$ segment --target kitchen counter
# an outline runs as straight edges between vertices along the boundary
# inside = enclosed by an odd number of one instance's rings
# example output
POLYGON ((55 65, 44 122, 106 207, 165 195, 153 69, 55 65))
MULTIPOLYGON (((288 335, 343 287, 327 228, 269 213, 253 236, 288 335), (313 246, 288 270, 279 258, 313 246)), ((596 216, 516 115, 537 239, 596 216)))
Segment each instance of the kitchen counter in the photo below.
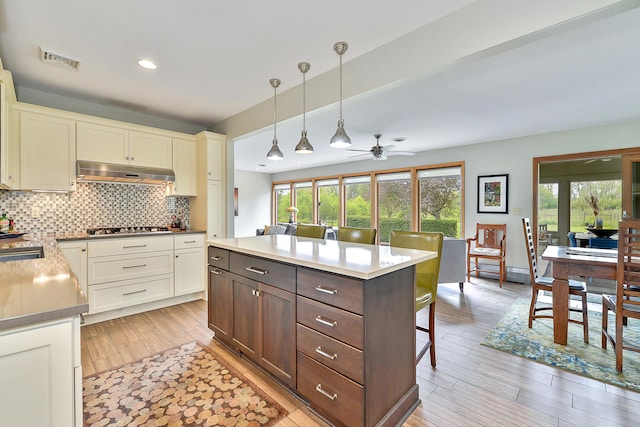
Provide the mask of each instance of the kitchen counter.
POLYGON ((208 245, 256 256, 264 257, 279 261, 363 279, 371 279, 427 260, 436 256, 435 252, 424 251, 386 246, 360 244, 333 240, 316 239, 284 235, 269 235, 249 237, 208 240, 208 245))
POLYGON ((176 231, 172 231, 164 233, 136 233, 126 234, 128 233, 102 235, 95 237, 89 236, 86 232, 64 233, 59 233, 54 235, 54 238, 59 241, 88 240, 119 238, 127 238, 139 236, 170 235, 185 234, 202 234, 206 232, 204 230, 190 229, 192 230, 176 231))
POLYGON ((0 249, 25 248, 42 246, 44 251, 44 257, 37 259, 4 262, 0 263, 0 330, 4 330, 51 320, 74 316, 88 311, 88 302, 64 256, 58 247, 55 238, 50 236, 24 236, 24 238, 6 239, 0 240, 0 249))

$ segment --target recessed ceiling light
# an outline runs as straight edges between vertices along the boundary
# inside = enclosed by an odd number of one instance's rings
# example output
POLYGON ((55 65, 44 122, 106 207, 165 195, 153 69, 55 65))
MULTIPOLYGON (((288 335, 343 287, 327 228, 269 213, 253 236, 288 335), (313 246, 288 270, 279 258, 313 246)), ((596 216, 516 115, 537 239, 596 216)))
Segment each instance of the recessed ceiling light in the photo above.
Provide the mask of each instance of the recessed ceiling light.
POLYGON ((152 70, 155 70, 157 67, 157 65, 151 61, 149 60, 139 60, 138 63, 141 67, 152 70))
POLYGON ((406 140, 406 138, 404 137, 396 137, 391 139, 393 140, 391 141, 398 142, 402 142, 406 140))

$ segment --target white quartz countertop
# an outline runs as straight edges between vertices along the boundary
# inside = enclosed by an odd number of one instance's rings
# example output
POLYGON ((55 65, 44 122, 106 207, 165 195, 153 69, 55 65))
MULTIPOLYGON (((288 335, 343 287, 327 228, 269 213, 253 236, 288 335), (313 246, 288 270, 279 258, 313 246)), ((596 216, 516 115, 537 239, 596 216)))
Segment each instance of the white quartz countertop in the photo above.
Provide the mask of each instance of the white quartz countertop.
POLYGON ((208 245, 237 252, 266 258, 334 273, 364 279, 371 279, 418 263, 436 257, 436 252, 375 245, 360 244, 333 240, 326 240, 284 235, 268 235, 247 237, 209 240, 208 245))

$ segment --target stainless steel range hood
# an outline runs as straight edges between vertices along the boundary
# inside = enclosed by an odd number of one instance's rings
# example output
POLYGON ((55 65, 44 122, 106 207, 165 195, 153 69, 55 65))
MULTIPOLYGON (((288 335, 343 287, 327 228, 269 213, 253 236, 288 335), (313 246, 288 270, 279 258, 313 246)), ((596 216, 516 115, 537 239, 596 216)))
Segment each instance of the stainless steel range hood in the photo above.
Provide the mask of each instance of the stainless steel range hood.
POLYGON ((82 182, 126 183, 133 184, 158 185, 162 185, 175 180, 175 173, 171 169, 131 166, 78 160, 77 163, 77 181, 82 182))

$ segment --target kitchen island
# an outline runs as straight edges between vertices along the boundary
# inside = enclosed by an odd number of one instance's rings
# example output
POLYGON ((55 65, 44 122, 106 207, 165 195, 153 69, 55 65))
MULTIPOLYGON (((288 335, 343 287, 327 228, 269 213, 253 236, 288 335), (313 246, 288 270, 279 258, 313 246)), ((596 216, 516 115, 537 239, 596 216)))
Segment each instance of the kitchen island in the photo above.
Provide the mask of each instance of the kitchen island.
POLYGON ((54 238, 34 236, 30 238, 5 238, 0 241, 0 256, 8 257, 18 254, 22 257, 35 256, 39 258, 0 262, 0 379, 0 410, 3 425, 44 425, 65 427, 82 425, 82 374, 80 354, 80 314, 88 310, 87 300, 64 256, 58 247, 54 238))
POLYGON ((395 425, 402 422, 419 403, 415 364, 415 264, 436 257, 434 252, 279 235, 214 240, 208 241, 209 277, 209 325, 220 342, 239 352, 279 380, 309 404, 311 408, 334 424, 353 426, 395 425))

